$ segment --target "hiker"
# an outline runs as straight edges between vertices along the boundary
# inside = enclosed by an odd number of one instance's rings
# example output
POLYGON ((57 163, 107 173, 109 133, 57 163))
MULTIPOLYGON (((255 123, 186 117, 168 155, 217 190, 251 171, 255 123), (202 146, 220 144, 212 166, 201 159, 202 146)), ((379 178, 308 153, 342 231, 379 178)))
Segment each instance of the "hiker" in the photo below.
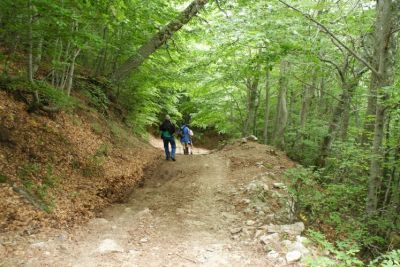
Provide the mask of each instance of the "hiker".
POLYGON ((166 160, 168 160, 172 159, 172 161, 176 161, 175 160, 176 145, 174 135, 175 131, 175 127, 173 123, 172 124, 171 119, 169 115, 166 115, 164 122, 160 125, 159 129, 161 133, 161 137, 163 141, 166 156, 166 160), (169 148, 169 144, 171 144, 171 153, 169 149, 169 148))
POLYGON ((193 150, 191 137, 193 134, 192 130, 191 130, 187 124, 184 124, 180 129, 181 140, 180 140, 183 147, 183 151, 185 155, 188 155, 189 153, 189 146, 190 148, 190 154, 193 154, 193 150))

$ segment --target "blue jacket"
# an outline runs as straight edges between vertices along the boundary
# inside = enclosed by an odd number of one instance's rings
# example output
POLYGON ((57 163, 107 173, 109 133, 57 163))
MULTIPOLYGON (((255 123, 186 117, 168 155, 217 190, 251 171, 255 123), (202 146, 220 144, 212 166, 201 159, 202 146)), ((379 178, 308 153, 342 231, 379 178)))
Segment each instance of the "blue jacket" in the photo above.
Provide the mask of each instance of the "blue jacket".
POLYGON ((189 143, 191 142, 189 133, 189 129, 187 125, 183 125, 181 128, 182 137, 181 138, 181 142, 184 143, 189 143))

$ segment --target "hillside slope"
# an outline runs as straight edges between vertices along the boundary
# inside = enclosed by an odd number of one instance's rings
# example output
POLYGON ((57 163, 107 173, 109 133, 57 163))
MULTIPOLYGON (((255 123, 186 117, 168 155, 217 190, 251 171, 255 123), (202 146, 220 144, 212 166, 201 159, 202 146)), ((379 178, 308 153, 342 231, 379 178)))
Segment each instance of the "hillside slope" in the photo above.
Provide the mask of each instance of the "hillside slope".
POLYGON ((4 200, 0 204, 0 232, 19 231, 30 234, 46 227, 67 227, 86 220, 111 203, 119 200, 126 195, 141 178, 145 169, 158 160, 161 154, 149 145, 131 136, 123 125, 114 119, 106 119, 94 110, 82 104, 72 112, 62 112, 50 117, 27 112, 27 107, 24 103, 17 101, 4 91, 0 91, 0 198, 4 200))

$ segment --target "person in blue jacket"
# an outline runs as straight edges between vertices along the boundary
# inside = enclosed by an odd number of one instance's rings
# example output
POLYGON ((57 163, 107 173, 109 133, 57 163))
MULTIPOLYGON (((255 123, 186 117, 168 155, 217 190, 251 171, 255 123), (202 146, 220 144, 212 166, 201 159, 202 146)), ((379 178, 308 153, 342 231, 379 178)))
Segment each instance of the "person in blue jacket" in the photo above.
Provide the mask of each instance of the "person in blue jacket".
POLYGON ((166 160, 172 159, 172 161, 175 161, 176 146, 174 134, 175 132, 175 127, 173 123, 172 124, 171 119, 169 115, 166 115, 164 122, 160 125, 159 129, 161 133, 161 137, 163 141, 165 153, 166 155, 166 160), (171 144, 171 153, 169 150, 169 144, 171 144))
POLYGON ((181 136, 181 140, 180 140, 183 146, 184 154, 187 155, 189 154, 189 147, 191 147, 191 141, 190 130, 187 124, 185 124, 180 128, 181 136))

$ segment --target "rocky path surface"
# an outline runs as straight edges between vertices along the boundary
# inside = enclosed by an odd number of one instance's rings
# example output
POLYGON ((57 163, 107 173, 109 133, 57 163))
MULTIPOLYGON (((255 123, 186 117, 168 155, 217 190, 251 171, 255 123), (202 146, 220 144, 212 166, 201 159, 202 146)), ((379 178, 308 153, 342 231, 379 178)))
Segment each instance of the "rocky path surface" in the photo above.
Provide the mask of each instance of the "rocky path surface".
POLYGON ((42 234, 11 238, 11 243, 5 245, 16 247, 11 257, 7 258, 5 262, 0 262, 0 266, 162 266, 302 266, 300 260, 315 253, 304 246, 308 241, 301 235, 305 226, 300 222, 296 223, 291 213, 292 202, 288 196, 286 186, 282 181, 282 175, 285 169, 292 167, 294 163, 281 154, 268 147, 254 143, 239 143, 227 147, 216 153, 208 154, 204 150, 195 155, 178 155, 176 162, 162 161, 153 169, 148 171, 143 183, 137 187, 125 202, 112 205, 86 224, 65 231, 52 229, 42 234))
POLYGON ((126 203, 115 205, 104 211, 101 217, 92 220, 86 225, 72 233, 61 234, 45 240, 38 240, 30 246, 31 253, 28 260, 14 261, 14 264, 29 266, 269 266, 264 253, 258 252, 252 247, 232 240, 230 230, 232 223, 240 219, 233 206, 227 202, 227 195, 230 191, 230 185, 227 179, 228 161, 216 155, 197 155, 195 156, 179 156, 176 162, 165 161, 147 178, 143 187, 137 189, 126 203))

